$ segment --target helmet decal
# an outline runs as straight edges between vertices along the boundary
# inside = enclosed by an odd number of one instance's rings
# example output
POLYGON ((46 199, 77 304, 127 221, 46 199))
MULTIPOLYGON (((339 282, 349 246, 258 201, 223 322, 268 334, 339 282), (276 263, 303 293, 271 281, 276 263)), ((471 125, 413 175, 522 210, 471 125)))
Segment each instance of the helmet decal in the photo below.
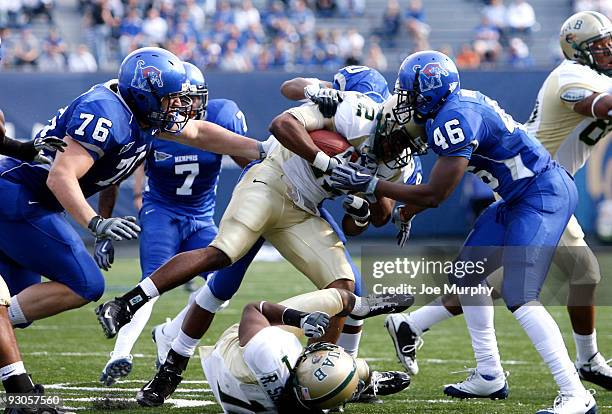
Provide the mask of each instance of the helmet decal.
POLYGON ((133 80, 132 78, 131 86, 142 90, 147 92, 151 92, 151 87, 154 83, 159 88, 163 87, 162 71, 156 67, 151 65, 149 66, 144 66, 145 64, 144 60, 138 60, 135 70, 133 80))
POLYGON ((420 75, 419 78, 420 91, 423 92, 429 91, 443 86, 441 76, 449 76, 449 72, 442 66, 440 62, 431 62, 426 64, 422 69, 420 65, 413 66, 413 70, 420 75))

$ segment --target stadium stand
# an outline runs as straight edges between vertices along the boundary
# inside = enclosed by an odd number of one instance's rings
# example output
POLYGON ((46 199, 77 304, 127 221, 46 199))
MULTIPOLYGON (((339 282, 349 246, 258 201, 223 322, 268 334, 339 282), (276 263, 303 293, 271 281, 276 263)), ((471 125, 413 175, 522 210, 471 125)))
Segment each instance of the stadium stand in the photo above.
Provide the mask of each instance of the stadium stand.
POLYGON ((2 39, 2 68, 23 71, 82 71, 115 70, 122 57, 138 46, 159 44, 202 67, 228 71, 333 69, 341 65, 366 63, 383 70, 394 67, 411 51, 434 47, 454 56, 459 55, 466 68, 549 67, 561 57, 556 42, 559 25, 575 9, 593 8, 610 14, 609 2, 594 0, 487 0, 459 0, 452 2, 445 0, 305 0, 150 0, 0 0, 0 35, 2 39), (490 21, 482 22, 486 14, 490 21))

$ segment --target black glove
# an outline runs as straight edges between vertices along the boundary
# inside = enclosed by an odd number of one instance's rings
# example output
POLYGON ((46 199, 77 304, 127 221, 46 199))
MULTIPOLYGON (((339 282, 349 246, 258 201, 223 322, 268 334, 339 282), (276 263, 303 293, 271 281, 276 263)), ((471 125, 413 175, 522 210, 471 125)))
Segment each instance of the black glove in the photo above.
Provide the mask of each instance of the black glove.
POLYGON ((304 91, 305 96, 318 106, 318 109, 325 118, 332 118, 335 114, 338 106, 343 100, 341 92, 330 88, 323 88, 315 90, 311 90, 311 88, 306 87, 304 91))
POLYGON ((111 239, 107 238, 96 238, 94 249, 94 259, 99 268, 108 271, 111 267, 114 261, 114 248, 111 239))
POLYGON ((34 161, 44 164, 51 164, 52 160, 41 153, 43 150, 56 151, 64 152, 64 148, 68 145, 62 139, 54 136, 50 136, 48 137, 39 137, 32 141, 32 144, 37 154, 34 158, 34 161))

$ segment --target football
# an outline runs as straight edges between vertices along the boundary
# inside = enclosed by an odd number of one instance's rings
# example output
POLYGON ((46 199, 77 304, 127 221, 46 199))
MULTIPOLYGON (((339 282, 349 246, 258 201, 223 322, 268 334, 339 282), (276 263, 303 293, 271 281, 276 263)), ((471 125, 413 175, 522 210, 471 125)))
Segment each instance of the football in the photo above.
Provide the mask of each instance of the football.
MULTIPOLYGON (((309 133, 315 145, 326 154, 332 157, 348 149, 351 145, 346 138, 339 134, 339 133, 321 129, 322 130, 316 130, 309 133)), ((356 161, 358 157, 356 151, 351 158, 351 161, 356 161)))

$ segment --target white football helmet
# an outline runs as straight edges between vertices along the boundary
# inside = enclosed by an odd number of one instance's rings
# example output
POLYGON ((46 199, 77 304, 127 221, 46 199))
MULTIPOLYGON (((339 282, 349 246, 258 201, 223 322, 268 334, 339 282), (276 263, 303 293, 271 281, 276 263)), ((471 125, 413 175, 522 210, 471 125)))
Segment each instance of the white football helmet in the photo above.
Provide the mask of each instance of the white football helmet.
POLYGON ((298 360, 293 373, 291 387, 297 401, 308 409, 329 409, 341 407, 352 398, 356 391, 359 379, 355 360, 340 347, 330 343, 316 343, 308 346, 298 360))
POLYGON ((612 75, 612 22, 604 15, 600 13, 592 11, 585 11, 574 14, 564 22, 561 28, 559 41, 563 52, 566 58, 591 67, 601 73, 608 75, 612 75))

